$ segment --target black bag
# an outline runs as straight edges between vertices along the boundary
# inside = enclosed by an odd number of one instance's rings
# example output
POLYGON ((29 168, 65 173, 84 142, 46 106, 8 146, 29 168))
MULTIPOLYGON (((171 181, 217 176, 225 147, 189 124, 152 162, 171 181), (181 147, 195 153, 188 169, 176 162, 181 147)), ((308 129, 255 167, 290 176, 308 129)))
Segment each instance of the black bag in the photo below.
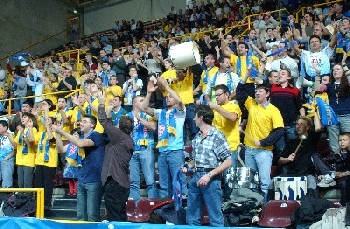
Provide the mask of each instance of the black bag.
POLYGON ((24 217, 30 216, 34 216, 36 211, 36 203, 35 199, 31 193, 27 194, 22 193, 12 194, 4 193, 0 193, 0 203, 2 207, 0 210, 5 216, 24 217))

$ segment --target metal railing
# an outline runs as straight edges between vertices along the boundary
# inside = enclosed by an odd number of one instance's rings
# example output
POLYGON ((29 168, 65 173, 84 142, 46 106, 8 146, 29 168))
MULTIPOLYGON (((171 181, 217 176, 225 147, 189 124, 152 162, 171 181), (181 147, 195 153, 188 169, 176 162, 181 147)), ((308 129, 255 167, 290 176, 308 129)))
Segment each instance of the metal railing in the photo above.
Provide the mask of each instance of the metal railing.
POLYGON ((0 192, 6 192, 10 193, 21 192, 35 192, 36 194, 36 218, 42 219, 43 217, 44 219, 44 188, 0 188, 0 192))
MULTIPOLYGON (((48 93, 43 94, 36 96, 35 95, 31 96, 21 97, 17 98, 1 99, 0 102, 8 102, 7 111, 8 109, 8 114, 2 116, 11 116, 12 114, 12 101, 18 100, 21 99, 29 99, 39 97, 43 97, 53 95, 65 94, 69 93, 70 94, 63 96, 66 98, 68 98, 77 93, 81 90, 79 89, 75 89, 77 90, 65 91, 60 91, 48 93)), ((54 100, 53 102, 55 102, 54 100)))
MULTIPOLYGON (((300 18, 300 14, 302 17, 305 13, 305 11, 307 7, 301 7, 296 13, 295 18, 295 22, 298 23, 299 23, 300 18)), ((343 2, 343 0, 336 0, 334 1, 328 2, 317 4, 314 5, 315 8, 329 5, 339 2, 343 2)))

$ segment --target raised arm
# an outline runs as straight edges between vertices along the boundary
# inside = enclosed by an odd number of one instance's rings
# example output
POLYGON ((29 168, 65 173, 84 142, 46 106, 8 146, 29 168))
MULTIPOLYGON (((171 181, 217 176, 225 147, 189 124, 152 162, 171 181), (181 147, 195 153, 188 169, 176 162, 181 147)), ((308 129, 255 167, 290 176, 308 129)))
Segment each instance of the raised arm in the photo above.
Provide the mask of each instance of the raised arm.
POLYGON ((148 114, 148 115, 153 116, 154 116, 154 109, 149 107, 149 104, 152 93, 159 87, 155 85, 153 80, 149 80, 147 86, 147 93, 145 99, 142 104, 142 110, 148 114))

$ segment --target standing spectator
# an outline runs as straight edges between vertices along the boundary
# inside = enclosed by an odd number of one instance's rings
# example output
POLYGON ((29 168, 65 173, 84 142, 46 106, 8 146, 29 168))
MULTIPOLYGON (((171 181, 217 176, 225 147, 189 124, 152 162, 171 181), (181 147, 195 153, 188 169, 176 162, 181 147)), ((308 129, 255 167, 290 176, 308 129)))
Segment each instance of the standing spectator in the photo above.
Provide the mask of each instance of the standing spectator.
POLYGON ((45 77, 43 76, 42 72, 34 67, 33 64, 29 64, 27 63, 26 71, 27 79, 26 77, 27 85, 31 87, 32 92, 34 92, 35 97, 34 102, 34 106, 35 108, 40 107, 43 98, 41 96, 43 92, 43 85, 45 77))
POLYGON ((200 130, 192 141, 193 149, 193 154, 194 160, 182 167, 182 171, 186 173, 193 169, 194 173, 189 184, 189 192, 187 206, 187 222, 190 226, 195 225, 201 225, 202 209, 203 204, 205 204, 208 211, 210 222, 210 226, 224 226, 224 219, 221 207, 222 203, 221 182, 221 178, 220 174, 232 165, 230 148, 224 134, 216 129, 212 124, 214 114, 208 105, 201 105, 195 110, 196 115, 195 120, 197 126, 200 130))
MULTIPOLYGON (((77 220, 94 221, 100 221, 101 188, 101 173, 103 160, 105 152, 105 146, 104 139, 100 133, 94 131, 97 121, 95 117, 87 115, 85 115, 82 120, 80 125, 82 133, 82 138, 77 138, 70 134, 63 131, 62 126, 58 125, 52 125, 52 129, 56 132, 56 135, 60 135, 76 146, 83 149, 85 153, 85 158, 82 162, 82 167, 79 168, 78 177, 77 206, 77 220)), ((61 138, 57 136, 56 144, 63 145, 61 138)))
POLYGON ((126 110, 130 112, 132 109, 132 98, 136 96, 140 95, 141 90, 143 86, 143 82, 142 81, 138 76, 136 67, 134 65, 130 65, 129 70, 129 78, 123 85, 122 89, 122 93, 124 96, 124 107, 126 110))
POLYGON ((196 95, 200 93, 204 94, 208 85, 208 84, 213 76, 216 74, 219 68, 215 66, 216 57, 212 54, 208 54, 204 59, 204 64, 206 68, 207 69, 204 69, 201 75, 200 83, 194 91, 194 95, 196 95))
POLYGON ((345 55, 344 53, 343 64, 338 64, 334 65, 333 69, 333 73, 334 83, 330 83, 320 87, 318 86, 321 80, 321 77, 316 77, 315 90, 318 91, 326 91, 328 95, 330 108, 333 108, 339 122, 338 126, 333 124, 328 126, 327 127, 330 149, 334 152, 339 149, 338 137, 340 132, 350 132, 350 89, 349 82, 350 75, 349 70, 345 62, 346 53, 345 55))
MULTIPOLYGON (((227 86, 223 84, 215 86, 214 91, 215 91, 216 103, 212 102, 209 102, 209 106, 214 112, 213 126, 217 128, 220 131, 222 131, 230 147, 231 156, 232 162, 232 168, 235 169, 237 168, 238 148, 240 141, 240 135, 238 130, 241 111, 238 105, 233 103, 229 101, 230 96, 230 92, 227 86)), ((226 184, 224 192, 224 198, 229 199, 232 189, 227 186, 226 184)))
POLYGON ((5 84, 6 74, 6 70, 2 68, 2 66, 0 63, 0 88, 4 88, 5 84))
MULTIPOLYGON (((61 81, 59 83, 57 88, 52 90, 56 91, 71 91, 76 89, 77 87, 77 81, 72 75, 72 71, 70 66, 68 66, 64 68, 63 73, 63 77, 61 81)), ((70 98, 68 98, 67 101, 67 105, 68 107, 72 107, 72 103, 70 98)), ((60 94, 61 96, 65 96, 69 94, 69 92, 60 94)))
POLYGON ((298 77, 299 77, 299 73, 298 66, 295 60, 290 57, 287 52, 286 43, 284 42, 280 42, 278 46, 278 48, 282 51, 278 54, 278 58, 272 61, 271 66, 271 70, 281 71, 281 63, 282 63, 290 70, 292 79, 293 79, 295 83, 298 77))
POLYGON ((19 70, 15 70, 13 73, 13 78, 10 79, 14 82, 13 83, 14 97, 19 99, 14 100, 14 110, 17 111, 21 111, 21 107, 23 103, 26 99, 21 97, 25 97, 27 94, 27 82, 25 77, 19 70))
POLYGON ((342 20, 341 26, 337 35, 336 40, 337 41, 336 48, 336 63, 342 62, 341 61, 343 57, 343 52, 345 51, 347 54, 347 59, 350 55, 350 45, 349 47, 350 39, 350 18, 348 17, 344 17, 342 20))
POLYGON ((277 84, 271 84, 270 100, 271 104, 278 108, 282 116, 284 124, 284 134, 280 140, 275 144, 274 159, 279 159, 280 155, 284 149, 287 141, 298 138, 297 137, 295 124, 298 116, 305 116, 304 108, 302 108, 302 103, 301 94, 298 88, 294 87, 292 83, 291 71, 284 66, 279 72, 279 76, 277 84))
POLYGON ((35 161, 35 188, 44 188, 44 207, 47 208, 51 207, 51 203, 53 191, 54 183, 54 178, 58 162, 58 155, 56 150, 55 139, 53 134, 51 130, 51 126, 55 119, 48 117, 49 107, 43 105, 42 108, 46 115, 46 121, 44 129, 35 136, 35 139, 38 143, 35 161))
MULTIPOLYGON (((61 135, 56 135, 56 144, 57 152, 60 153, 65 153, 65 158, 66 162, 63 173, 63 178, 67 180, 68 182, 69 189, 67 193, 67 196, 77 196, 78 180, 78 167, 81 167, 83 154, 79 148, 79 147, 75 145, 70 142, 67 144, 63 146, 63 144, 61 145, 62 140, 61 135)), ((80 138, 80 128, 76 128, 72 130, 69 133, 77 138, 80 138)))
POLYGON ((284 130, 283 119, 278 109, 269 102, 270 92, 270 88, 263 85, 258 86, 256 89, 255 99, 249 96, 244 85, 250 73, 248 71, 247 75, 242 79, 237 88, 237 97, 245 106, 249 112, 247 125, 245 132, 244 144, 246 145, 245 160, 246 166, 258 172, 259 176, 261 191, 266 194, 270 183, 270 176, 273 154, 272 155, 273 144, 279 140, 283 136, 284 130))
MULTIPOLYGON (((321 49, 322 45, 320 36, 312 35, 310 37, 309 44, 312 51, 303 50, 298 47, 298 45, 294 45, 294 50, 297 55, 300 55, 301 63, 301 76, 306 78, 306 79, 314 81, 316 75, 324 76, 325 75, 330 75, 330 58, 333 54, 333 49, 335 46, 337 25, 335 29, 328 47, 321 49), (319 73, 317 75, 316 68, 319 69, 319 73)), ((291 30, 286 32, 288 40, 292 42, 292 35, 291 30)))
POLYGON ((198 131, 195 124, 194 119, 195 115, 194 111, 195 109, 193 93, 193 81, 194 75, 193 77, 192 67, 187 68, 189 69, 180 69, 176 71, 176 80, 171 84, 170 85, 171 89, 175 91, 178 94, 186 108, 186 116, 184 128, 188 126, 189 135, 185 134, 187 133, 186 129, 184 129, 184 139, 186 144, 187 139, 192 140, 198 131))
POLYGON ((112 221, 127 221, 126 208, 126 204, 130 191, 130 181, 129 174, 130 176, 129 164, 134 148, 132 139, 130 135, 133 129, 133 121, 128 117, 122 115, 116 128, 111 118, 112 107, 110 103, 106 109, 104 104, 106 104, 104 95, 101 92, 98 97, 98 101, 99 105, 98 110, 98 118, 110 140, 105 149, 105 155, 103 163, 101 178, 104 191, 104 198, 106 202, 107 216, 107 220, 112 221))
POLYGON ((216 101, 215 90, 215 86, 222 84, 223 84, 227 85, 230 94, 233 96, 240 79, 239 78, 235 73, 231 72, 231 63, 229 58, 227 57, 221 57, 219 61, 220 67, 216 73, 211 77, 205 92, 205 100, 214 102, 216 101))
MULTIPOLYGON (((95 82, 91 80, 87 80, 85 89, 87 94, 84 96, 86 96, 85 101, 83 108, 83 110, 85 113, 85 114, 94 116, 97 119, 98 114, 98 102, 97 97, 99 92, 102 91, 102 88, 98 86, 95 82)), ((104 130, 102 126, 99 122, 98 119, 97 122, 96 126, 94 130, 101 134, 105 131, 104 130)))
MULTIPOLYGON (((161 76, 157 81, 160 88, 166 90, 168 94, 166 100, 167 109, 154 109, 149 107, 149 103, 151 95, 157 88, 152 81, 149 81, 147 87, 147 94, 141 108, 148 114, 155 117, 158 121, 158 143, 156 147, 159 148, 158 165, 159 170, 160 192, 160 198, 171 198, 173 192, 172 185, 172 181, 178 168, 184 164, 184 155, 183 151, 184 145, 183 132, 183 128, 186 116, 186 108, 178 94, 172 90, 165 80, 161 76)), ((185 177, 182 177, 182 184, 183 195, 187 192, 185 185, 185 177)))
POLYGON ((37 133, 37 124, 36 117, 30 113, 24 112, 22 115, 21 121, 24 128, 20 126, 20 130, 18 131, 14 141, 17 149, 16 154, 16 161, 18 177, 18 184, 19 188, 32 188, 33 178, 33 171, 35 164, 35 156, 36 150, 35 145, 35 137, 37 133))
POLYGON ((132 133, 132 137, 134 142, 134 147, 135 147, 130 163, 130 197, 137 202, 140 200, 140 167, 146 181, 148 198, 157 198, 157 187, 156 189, 154 174, 155 174, 154 151, 154 132, 156 129, 156 121, 150 116, 141 110, 144 97, 140 96, 133 97, 133 110, 126 115, 133 120, 134 126, 132 133))
POLYGON ((93 60, 92 55, 91 53, 86 53, 85 58, 85 62, 89 65, 89 69, 92 70, 96 70, 98 66, 93 60))
POLYGON ((2 184, 1 187, 4 188, 8 188, 13 187, 13 183, 14 163, 14 144, 15 146, 14 140, 12 137, 11 133, 8 132, 8 124, 6 120, 0 120, 0 180, 2 180, 2 184))
POLYGON ((115 48, 113 51, 113 54, 111 64, 111 68, 114 72, 115 70, 116 75, 118 78, 118 85, 121 86, 125 83, 126 79, 125 80, 126 63, 124 57, 122 56, 119 48, 115 48))

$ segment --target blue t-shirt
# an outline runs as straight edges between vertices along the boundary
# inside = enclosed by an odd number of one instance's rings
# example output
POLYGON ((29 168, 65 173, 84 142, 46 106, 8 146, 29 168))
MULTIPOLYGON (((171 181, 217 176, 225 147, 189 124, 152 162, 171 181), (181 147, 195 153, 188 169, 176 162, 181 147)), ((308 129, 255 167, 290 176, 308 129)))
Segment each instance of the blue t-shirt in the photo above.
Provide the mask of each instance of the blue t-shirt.
MULTIPOLYGON (((182 111, 178 109, 175 106, 175 113, 176 133, 176 137, 171 134, 169 136, 168 142, 169 140, 168 146, 161 147, 159 148, 159 152, 171 151, 176 150, 181 150, 184 148, 183 129, 184 124, 186 116, 186 108, 182 111)), ((154 117, 159 120, 161 115, 162 109, 155 109, 154 112, 154 117)), ((169 118, 170 111, 167 111, 166 116, 168 120, 169 118)))
MULTIPOLYGON (((12 153, 14 149, 8 137, 6 136, 0 136, 0 160, 4 160, 8 155, 12 153)), ((13 160, 15 158, 13 157, 9 160, 13 160)))
POLYGON ((79 170, 78 177, 78 181, 84 183, 100 182, 101 180, 101 174, 104 157, 105 149, 105 144, 103 136, 99 133, 95 131, 92 131, 86 138, 86 139, 90 139, 94 142, 94 146, 90 147, 85 147, 83 148, 85 152, 85 158, 82 162, 82 166, 79 170))

